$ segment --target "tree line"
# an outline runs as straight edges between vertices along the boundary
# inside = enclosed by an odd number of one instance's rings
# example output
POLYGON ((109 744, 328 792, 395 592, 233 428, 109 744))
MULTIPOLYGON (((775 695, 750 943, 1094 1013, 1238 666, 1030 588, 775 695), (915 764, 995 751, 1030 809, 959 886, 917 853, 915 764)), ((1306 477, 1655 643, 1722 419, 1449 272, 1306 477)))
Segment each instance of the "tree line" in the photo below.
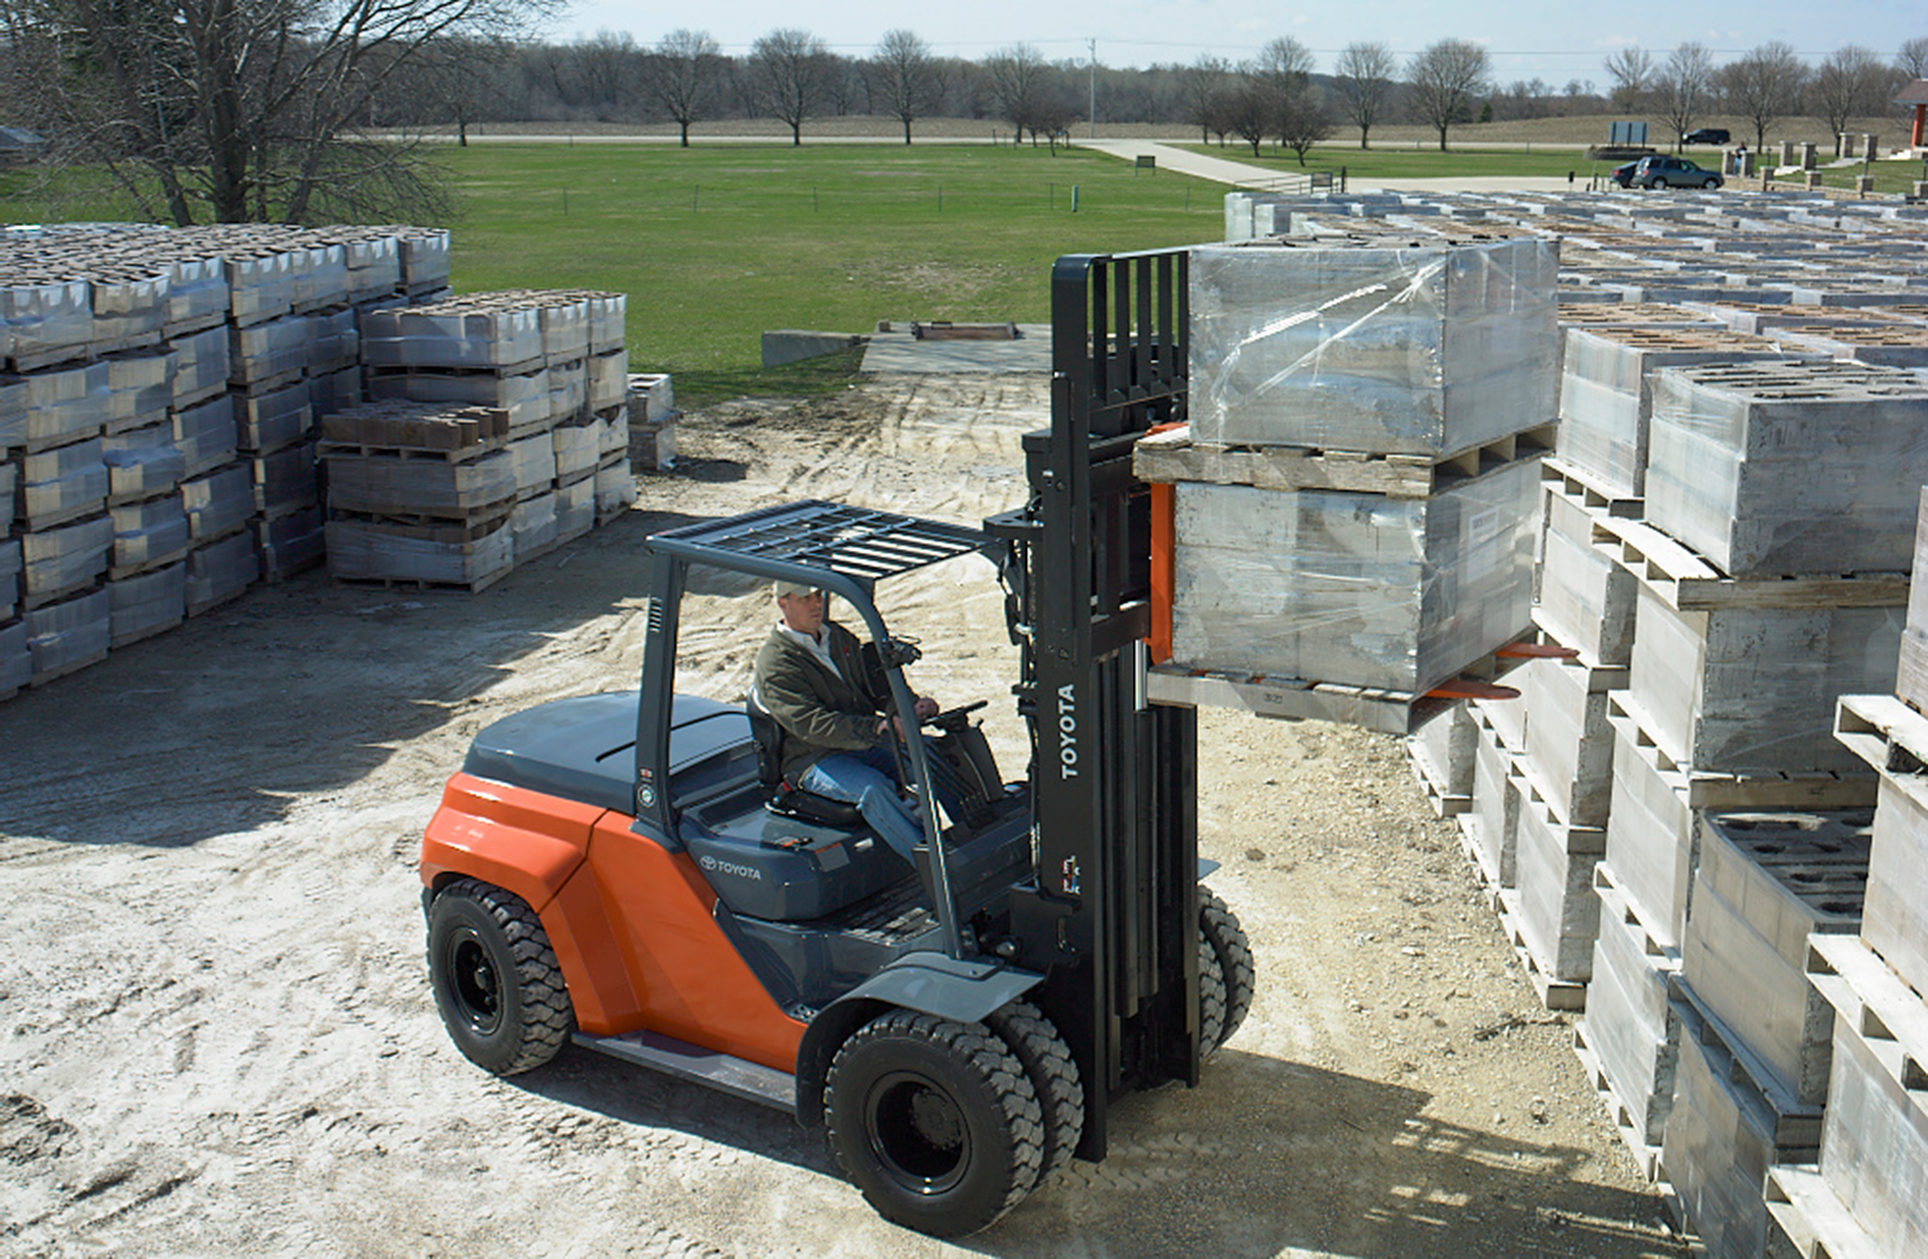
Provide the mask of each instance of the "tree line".
POLYGON ((1812 115, 1838 133, 1850 118, 1883 114, 1901 81, 1928 75, 1928 37, 1910 40, 1891 56, 1849 45, 1811 67, 1783 43, 1767 43, 1721 66, 1704 46, 1687 42, 1664 56, 1628 46, 1605 59, 1606 92, 1589 81, 1496 83, 1488 51, 1469 40, 1443 39, 1402 60, 1385 42, 1353 42, 1324 70, 1299 40, 1278 38, 1240 62, 1211 55, 1133 70, 1050 58, 1017 41, 974 61, 939 55, 911 29, 888 30, 865 56, 843 56, 807 30, 780 27, 731 56, 705 31, 678 28, 647 45, 620 31, 554 44, 533 37, 558 0, 0 0, 0 121, 45 136, 43 171, 97 170, 146 217, 164 222, 440 219, 447 210, 423 144, 426 129, 452 129, 464 142, 472 126, 498 122, 673 124, 687 146, 694 128, 748 118, 778 119, 800 145, 810 120, 850 114, 892 117, 910 145, 920 122, 942 117, 982 120, 1019 143, 1054 144, 1091 122, 1189 125, 1208 141, 1306 154, 1345 127, 1369 148, 1374 126, 1413 121, 1434 129, 1444 150, 1451 126, 1483 121, 1619 111, 1655 115, 1680 139, 1713 112, 1741 115, 1754 126, 1757 147, 1776 120, 1812 115))

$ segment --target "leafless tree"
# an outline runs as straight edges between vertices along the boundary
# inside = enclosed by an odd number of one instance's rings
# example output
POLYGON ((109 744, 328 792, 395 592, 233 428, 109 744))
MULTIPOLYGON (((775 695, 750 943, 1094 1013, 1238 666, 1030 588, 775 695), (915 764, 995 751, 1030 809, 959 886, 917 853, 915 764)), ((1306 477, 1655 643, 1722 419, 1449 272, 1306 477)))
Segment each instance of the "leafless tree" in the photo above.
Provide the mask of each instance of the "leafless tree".
POLYGON ((1766 131, 1775 121, 1798 112, 1809 71, 1790 45, 1779 41, 1770 41, 1751 50, 1716 73, 1715 80, 1727 110, 1748 120, 1754 126, 1757 152, 1763 145, 1766 131))
POLYGON ((797 28, 779 28, 757 39, 752 46, 749 65, 755 97, 763 111, 790 126, 794 146, 801 146, 801 125, 819 109, 831 66, 828 48, 820 38, 797 28))
POLYGON ((1251 147, 1254 158, 1260 156, 1263 143, 1271 132, 1272 101, 1262 77, 1253 62, 1240 65, 1237 79, 1227 102, 1226 124, 1229 131, 1251 147))
POLYGON ((928 45, 914 33, 906 29, 895 29, 884 33, 870 64, 875 101, 902 123, 905 145, 912 144, 912 125, 917 118, 927 116, 935 107, 943 85, 939 66, 928 45))
POLYGON ((1928 36, 1910 38, 1902 44, 1897 53, 1896 66, 1905 73, 1909 81, 1913 81, 1928 78, 1928 36))
POLYGON ((1840 156, 1840 137, 1854 118, 1864 118, 1884 112, 1897 87, 1900 71, 1873 51, 1856 45, 1848 45, 1836 50, 1821 63, 1810 80, 1807 100, 1812 116, 1825 124, 1836 138, 1835 153, 1840 156))
POLYGON ((1651 54, 1638 46, 1627 46, 1617 50, 1607 57, 1604 67, 1613 81, 1610 97, 1611 103, 1615 109, 1629 112, 1640 108, 1652 90, 1660 72, 1651 54))
POLYGON ((1304 168, 1309 150, 1332 135, 1332 118, 1317 87, 1309 84, 1287 95, 1281 105, 1273 128, 1282 145, 1295 153, 1300 166, 1304 168))
POLYGON ((706 32, 680 28, 663 37, 643 63, 645 93, 678 124, 681 147, 688 147, 691 124, 704 118, 711 108, 724 67, 718 43, 706 32))
POLYGON ((1226 99, 1234 67, 1225 59, 1201 53, 1192 64, 1180 70, 1178 80, 1181 121, 1201 127, 1201 142, 1209 141, 1215 122, 1221 122, 1226 111, 1226 99))
POLYGON ((1712 94, 1713 63, 1711 53, 1700 43, 1686 42, 1674 48, 1656 79, 1657 110, 1675 134, 1675 148, 1679 148, 1712 94))
POLYGON ((1369 149, 1369 130, 1383 113, 1390 101, 1395 87, 1396 60, 1389 46, 1378 42, 1354 42, 1342 51, 1335 66, 1336 79, 1335 88, 1343 112, 1348 120, 1359 128, 1361 149, 1369 149))
POLYGON ((984 60, 983 69, 999 117, 1011 123, 1014 132, 1013 143, 1021 143, 1023 130, 1030 128, 1035 137, 1039 112, 1043 108, 1050 68, 1036 46, 1020 43, 996 50, 984 60))
POLYGON ((59 137, 56 158, 104 170, 149 217, 181 223, 278 219, 294 222, 416 211, 440 192, 424 151, 407 144, 371 139, 357 132, 384 87, 442 41, 517 35, 549 12, 546 0, 317 0, 151 0, 138 4, 102 4, 92 0, 7 0, 0 2, 13 118, 59 137))
POLYGON ((1438 131, 1440 152, 1446 151, 1449 125, 1472 121, 1471 101, 1489 89, 1490 59, 1485 49, 1469 40, 1445 39, 1432 44, 1415 56, 1408 66, 1407 79, 1415 109, 1421 118, 1438 131))

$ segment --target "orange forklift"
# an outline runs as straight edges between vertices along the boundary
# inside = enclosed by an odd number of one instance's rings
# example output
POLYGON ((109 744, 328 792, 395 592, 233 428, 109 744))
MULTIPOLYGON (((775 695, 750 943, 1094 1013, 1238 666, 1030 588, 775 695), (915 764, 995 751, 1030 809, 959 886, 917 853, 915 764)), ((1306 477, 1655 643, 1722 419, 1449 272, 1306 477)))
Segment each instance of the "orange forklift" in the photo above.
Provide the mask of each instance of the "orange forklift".
POLYGON ((1024 506, 971 527, 823 502, 800 502, 649 537, 650 595, 640 689, 550 702, 481 731, 427 829, 421 856, 431 987, 452 1039, 475 1064, 504 1076, 531 1070, 573 1043, 793 1113, 804 1126, 823 1127, 841 1168, 883 1216, 937 1237, 966 1235, 997 1220, 1066 1159, 1105 1157, 1110 1103, 1129 1091, 1198 1080, 1201 1063, 1237 1029, 1253 997, 1253 961, 1236 917, 1198 880, 1195 710, 1147 700, 1153 581, 1151 494, 1131 473, 1132 444, 1149 429, 1185 418, 1187 257, 1183 251, 1061 258, 1053 271, 1053 424, 1023 438, 1030 492, 1024 506), (802 581, 842 599, 858 624, 873 693, 915 730, 914 697, 902 674, 920 651, 885 625, 873 595, 879 582, 969 554, 989 557, 998 572, 1021 672, 1013 689, 1032 747, 1024 781, 1004 783, 968 707, 935 716, 930 738, 900 741, 901 780, 920 803, 925 833, 913 864, 889 849, 848 806, 798 793, 779 778, 774 722, 751 707, 673 693, 681 602, 693 572, 734 574, 739 590, 802 581), (939 772, 962 784, 959 814, 942 827, 930 787, 939 772))

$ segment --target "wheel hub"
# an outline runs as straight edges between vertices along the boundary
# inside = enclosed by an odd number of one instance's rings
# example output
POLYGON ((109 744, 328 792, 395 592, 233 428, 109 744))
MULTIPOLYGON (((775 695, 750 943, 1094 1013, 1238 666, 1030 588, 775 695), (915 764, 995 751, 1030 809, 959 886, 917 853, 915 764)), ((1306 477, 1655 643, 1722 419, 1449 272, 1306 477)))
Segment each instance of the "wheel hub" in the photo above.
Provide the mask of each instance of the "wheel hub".
POLYGON ((473 932, 464 932, 451 941, 449 963, 453 991, 467 1020, 478 1032, 489 1033, 496 1029, 502 1018, 502 997, 500 981, 488 951, 473 932))
POLYGON ((886 1172, 911 1191, 927 1195, 943 1193, 962 1180, 970 1164, 969 1132, 955 1100, 928 1080, 914 1073, 898 1072, 877 1081, 867 1097, 865 1120, 870 1144, 886 1172))

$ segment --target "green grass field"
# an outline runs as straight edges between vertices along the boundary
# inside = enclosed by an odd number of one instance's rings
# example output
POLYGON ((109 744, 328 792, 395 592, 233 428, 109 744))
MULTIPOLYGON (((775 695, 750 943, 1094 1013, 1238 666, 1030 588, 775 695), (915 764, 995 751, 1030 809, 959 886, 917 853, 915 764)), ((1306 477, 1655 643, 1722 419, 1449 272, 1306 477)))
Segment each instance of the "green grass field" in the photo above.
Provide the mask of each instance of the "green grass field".
POLYGON ((1113 157, 1032 149, 949 146, 718 146, 491 144, 450 151, 446 159, 461 208, 453 228, 455 281, 462 291, 512 287, 589 287, 626 292, 631 368, 675 372, 679 397, 697 400, 759 385, 760 332, 780 328, 866 332, 878 319, 1046 322, 1049 266, 1059 254, 1163 247, 1220 237, 1223 187, 1166 173, 1140 175, 1113 157))

